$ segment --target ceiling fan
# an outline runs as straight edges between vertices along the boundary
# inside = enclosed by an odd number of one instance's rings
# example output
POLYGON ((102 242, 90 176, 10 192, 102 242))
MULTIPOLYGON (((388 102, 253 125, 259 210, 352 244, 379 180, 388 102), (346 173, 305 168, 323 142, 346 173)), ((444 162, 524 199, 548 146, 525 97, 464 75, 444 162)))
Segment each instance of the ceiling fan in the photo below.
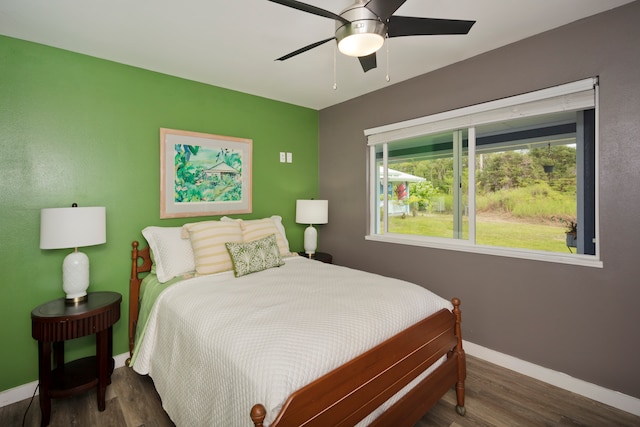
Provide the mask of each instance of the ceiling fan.
POLYGON ((335 36, 316 42, 276 59, 283 61, 333 40, 337 41, 339 51, 346 55, 358 57, 364 73, 377 67, 376 52, 383 46, 385 37, 394 37, 418 35, 434 35, 467 34, 476 21, 413 17, 397 16, 392 14, 407 0, 358 0, 352 5, 343 10, 339 15, 315 6, 293 0, 267 0, 273 2, 305 12, 335 20, 335 36))

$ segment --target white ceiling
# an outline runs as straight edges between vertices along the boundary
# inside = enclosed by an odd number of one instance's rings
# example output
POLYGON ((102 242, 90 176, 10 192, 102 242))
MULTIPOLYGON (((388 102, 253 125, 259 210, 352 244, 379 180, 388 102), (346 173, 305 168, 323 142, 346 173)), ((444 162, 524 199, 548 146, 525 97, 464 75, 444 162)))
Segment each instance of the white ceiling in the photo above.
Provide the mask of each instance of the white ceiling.
MULTIPOLYGON (((334 43, 330 42, 286 61, 273 61, 278 57, 314 42, 333 36, 335 21, 296 10, 265 0, 0 0, 0 34, 48 45, 192 80, 316 109, 321 109, 568 23, 631 2, 626 0, 409 0, 394 14, 408 16, 477 20, 469 35, 399 37, 388 40, 390 84, 386 80, 386 45, 378 54, 378 68, 364 74, 357 59, 337 54, 337 90, 333 90, 334 76, 334 43)), ((354 1, 346 0, 309 0, 305 2, 338 14, 354 1)))

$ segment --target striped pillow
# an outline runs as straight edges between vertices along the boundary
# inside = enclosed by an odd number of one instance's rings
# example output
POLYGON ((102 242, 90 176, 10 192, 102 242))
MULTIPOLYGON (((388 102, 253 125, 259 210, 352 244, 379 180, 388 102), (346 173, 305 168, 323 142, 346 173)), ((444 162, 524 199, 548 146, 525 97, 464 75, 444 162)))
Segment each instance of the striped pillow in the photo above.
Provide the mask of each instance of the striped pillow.
POLYGON ((197 275, 205 275, 232 270, 233 266, 228 252, 224 243, 231 242, 239 243, 243 241, 242 230, 239 223, 230 221, 204 221, 202 222, 186 224, 183 227, 183 237, 188 234, 194 254, 195 266, 197 275))
POLYGON ((263 238, 272 234, 275 234, 277 243, 281 256, 290 256, 290 252, 287 240, 278 229, 273 219, 269 218, 263 218, 265 219, 253 220, 238 220, 242 229, 243 242, 248 242, 263 238))

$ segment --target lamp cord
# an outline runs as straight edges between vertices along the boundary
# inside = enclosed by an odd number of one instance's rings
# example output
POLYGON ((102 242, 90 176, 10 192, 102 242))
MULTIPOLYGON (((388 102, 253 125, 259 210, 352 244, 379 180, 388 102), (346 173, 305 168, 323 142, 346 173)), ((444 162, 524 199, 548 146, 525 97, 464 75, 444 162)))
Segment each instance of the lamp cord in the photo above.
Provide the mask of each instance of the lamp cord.
POLYGON ((25 426, 27 414, 32 404, 35 397, 37 391, 39 387, 39 382, 36 387, 30 400, 29 404, 26 409, 23 418, 22 425, 23 427, 25 426))

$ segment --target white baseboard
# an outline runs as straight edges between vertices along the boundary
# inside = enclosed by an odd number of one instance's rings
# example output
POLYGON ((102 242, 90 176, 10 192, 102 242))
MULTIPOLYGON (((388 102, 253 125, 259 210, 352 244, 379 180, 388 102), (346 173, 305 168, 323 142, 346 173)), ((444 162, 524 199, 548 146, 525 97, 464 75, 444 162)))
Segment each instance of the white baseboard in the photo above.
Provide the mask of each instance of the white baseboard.
MULTIPOLYGON (((20 401, 32 397, 39 381, 33 381, 33 382, 25 384, 0 392, 0 408, 20 401)), ((129 353, 124 353, 114 357, 114 368, 118 368, 124 366, 125 362, 129 356, 129 353)))
POLYGON ((570 376, 566 374, 543 367, 463 340, 463 347, 466 353, 476 357, 536 379, 616 408, 635 415, 640 416, 640 399, 587 382, 570 376))
MULTIPOLYGON (((640 399, 635 398, 585 381, 574 378, 566 374, 536 365, 531 363, 475 344, 467 341, 462 341, 466 353, 473 356, 561 388, 638 416, 640 416, 640 399)), ((39 381, 35 381, 4 391, 0 393, 0 408, 31 397, 39 381)), ((129 356, 127 352, 114 357, 115 368, 122 367, 129 356)))

